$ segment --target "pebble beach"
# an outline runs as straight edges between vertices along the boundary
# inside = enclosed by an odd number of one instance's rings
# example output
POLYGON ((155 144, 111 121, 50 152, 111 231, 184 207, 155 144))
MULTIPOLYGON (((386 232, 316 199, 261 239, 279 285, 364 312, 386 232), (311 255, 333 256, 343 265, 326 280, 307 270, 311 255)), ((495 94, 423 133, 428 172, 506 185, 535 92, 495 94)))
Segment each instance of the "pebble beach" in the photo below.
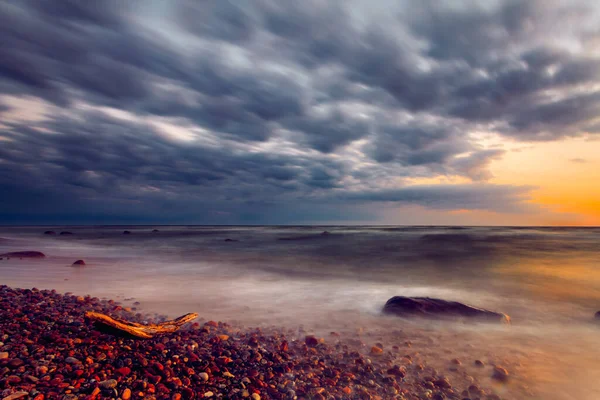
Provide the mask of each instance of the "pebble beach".
MULTIPOLYGON (((240 328, 214 321, 194 322, 177 332, 146 340, 122 337, 115 333, 106 333, 84 318, 85 311, 95 311, 142 323, 158 318, 137 313, 110 300, 104 301, 88 296, 62 295, 53 290, 17 289, 1 286, 0 291, 0 341, 0 384, 2 398, 10 400, 22 398, 43 399, 194 399, 198 398, 251 399, 475 399, 499 400, 493 389, 481 387, 475 379, 467 377, 456 382, 428 365, 415 361, 410 354, 410 342, 389 348, 379 343, 368 345, 359 339, 345 339, 333 331, 328 337, 298 336, 298 331, 290 330, 240 328)), ((496 367, 493 376, 499 381, 507 379, 507 371, 496 367)), ((484 362, 477 361, 479 367, 484 369, 484 362)))

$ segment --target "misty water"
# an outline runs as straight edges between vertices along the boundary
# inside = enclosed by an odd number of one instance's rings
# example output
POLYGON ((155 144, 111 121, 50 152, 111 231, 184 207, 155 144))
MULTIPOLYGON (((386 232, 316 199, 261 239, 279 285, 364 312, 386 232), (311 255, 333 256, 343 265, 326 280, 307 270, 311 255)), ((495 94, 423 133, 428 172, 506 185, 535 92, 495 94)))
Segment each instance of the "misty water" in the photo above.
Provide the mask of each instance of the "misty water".
POLYGON ((600 399, 600 322, 594 322, 594 313, 600 309, 600 228, 415 227, 330 226, 308 227, 175 227, 123 226, 119 227, 0 227, 0 253, 23 250, 40 250, 49 257, 42 260, 0 260, 0 284, 24 288, 35 287, 115 299, 128 306, 140 301, 139 311, 174 316, 188 312, 198 312, 204 320, 220 320, 247 326, 280 326, 325 336, 332 331, 359 336, 368 345, 379 341, 385 346, 413 344, 406 349, 442 371, 448 371, 450 359, 459 358, 463 365, 448 374, 458 380, 472 375, 506 399, 600 399), (439 297, 510 314, 512 325, 454 323, 404 319, 380 315, 383 304, 394 295, 439 297), (508 384, 496 384, 489 378, 490 370, 473 367, 474 359, 505 366, 512 375, 508 384), (85 259, 86 267, 71 267, 72 261, 85 259), (57 235, 43 235, 48 228, 57 231, 57 235), (58 235, 62 231, 70 231, 73 235, 58 235))

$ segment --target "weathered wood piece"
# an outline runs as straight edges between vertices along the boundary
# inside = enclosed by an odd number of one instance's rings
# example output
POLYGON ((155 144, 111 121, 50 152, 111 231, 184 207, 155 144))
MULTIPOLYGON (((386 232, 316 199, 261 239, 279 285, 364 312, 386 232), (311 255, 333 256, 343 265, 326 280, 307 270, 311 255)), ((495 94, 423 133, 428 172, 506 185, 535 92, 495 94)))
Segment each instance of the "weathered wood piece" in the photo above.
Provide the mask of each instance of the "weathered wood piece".
POLYGON ((156 324, 149 324, 145 325, 116 318, 100 313, 88 311, 85 315, 88 318, 96 322, 107 326, 136 337, 145 339, 149 339, 159 334, 176 332, 183 325, 197 318, 199 314, 193 313, 188 313, 176 319, 156 324))

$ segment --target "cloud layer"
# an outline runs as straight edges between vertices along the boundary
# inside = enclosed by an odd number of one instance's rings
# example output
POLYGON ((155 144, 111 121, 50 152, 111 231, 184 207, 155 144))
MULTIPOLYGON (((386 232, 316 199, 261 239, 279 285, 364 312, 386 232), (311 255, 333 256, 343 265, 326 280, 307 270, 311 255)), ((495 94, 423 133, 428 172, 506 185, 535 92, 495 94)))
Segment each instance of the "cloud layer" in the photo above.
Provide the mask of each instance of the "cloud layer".
POLYGON ((483 132, 491 132, 516 141, 544 141, 600 132, 600 9, 591 2, 528 1, 465 2, 365 2, 217 1, 95 2, 30 0, 0 3, 0 188, 0 222, 68 221, 249 222, 300 222, 304 220, 377 220, 377 204, 411 204, 442 210, 524 211, 529 188, 490 184, 489 163, 503 156, 504 150, 486 146, 476 138, 483 132), (419 183, 434 179, 446 184, 419 183))

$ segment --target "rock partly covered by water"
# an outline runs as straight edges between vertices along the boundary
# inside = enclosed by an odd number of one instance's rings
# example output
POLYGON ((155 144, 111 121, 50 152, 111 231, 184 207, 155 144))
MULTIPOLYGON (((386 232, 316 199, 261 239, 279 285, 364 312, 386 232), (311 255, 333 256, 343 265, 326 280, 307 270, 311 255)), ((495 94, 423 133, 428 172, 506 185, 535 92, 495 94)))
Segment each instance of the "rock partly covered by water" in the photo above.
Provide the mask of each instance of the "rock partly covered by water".
POLYGON ((60 235, 65 236, 69 235, 73 235, 73 233, 69 231, 64 231, 60 232, 60 235))
POLYGON ((471 306, 458 302, 444 300, 426 297, 413 297, 395 296, 388 300, 383 309, 384 313, 407 317, 417 316, 433 318, 469 318, 492 321, 510 322, 510 317, 505 314, 492 311, 471 306))
POLYGON ((47 235, 55 235, 56 233, 55 231, 49 230, 47 231, 45 231, 44 234, 47 235))
POLYGON ((20 258, 42 258, 46 257, 44 253, 37 251, 18 251, 16 252, 7 252, 9 253, 0 254, 0 257, 6 257, 11 258, 9 257, 20 258))
POLYGON ((78 260, 77 260, 71 265, 74 266, 85 266, 86 264, 84 260, 80 259, 78 260))

